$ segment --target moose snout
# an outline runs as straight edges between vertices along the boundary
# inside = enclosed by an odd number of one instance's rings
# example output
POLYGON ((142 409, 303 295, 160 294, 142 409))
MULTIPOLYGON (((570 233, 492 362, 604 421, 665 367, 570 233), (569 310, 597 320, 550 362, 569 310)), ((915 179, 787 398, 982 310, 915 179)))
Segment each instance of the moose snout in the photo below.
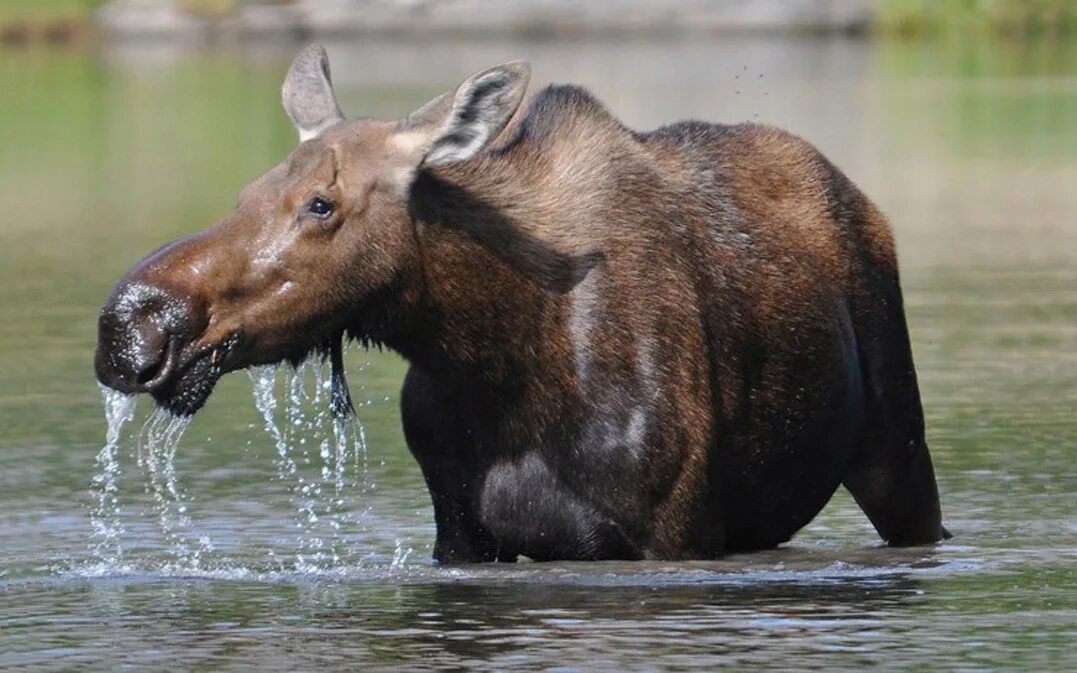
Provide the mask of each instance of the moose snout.
POLYGON ((135 281, 118 285, 101 310, 98 327, 98 342, 95 358, 95 369, 98 380, 103 384, 124 393, 150 392, 168 379, 178 354, 178 338, 185 330, 189 310, 187 302, 163 289, 141 281, 135 281))

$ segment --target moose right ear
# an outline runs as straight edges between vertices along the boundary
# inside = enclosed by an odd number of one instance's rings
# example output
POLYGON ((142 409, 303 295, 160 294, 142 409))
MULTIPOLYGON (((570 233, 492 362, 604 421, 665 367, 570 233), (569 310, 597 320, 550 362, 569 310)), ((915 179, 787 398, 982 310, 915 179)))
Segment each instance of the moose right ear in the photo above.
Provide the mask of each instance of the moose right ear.
POLYGON ((287 74, 282 87, 282 102, 298 133, 301 142, 313 138, 330 126, 342 120, 343 116, 336 99, 331 83, 328 57, 324 48, 320 45, 310 45, 302 50, 295 58, 287 74))
POLYGON ((456 88, 434 99, 401 121, 397 135, 398 146, 408 149, 413 168, 454 163, 467 160, 481 152, 506 126, 521 104, 530 78, 530 67, 526 62, 516 61, 497 66, 473 75, 456 88))

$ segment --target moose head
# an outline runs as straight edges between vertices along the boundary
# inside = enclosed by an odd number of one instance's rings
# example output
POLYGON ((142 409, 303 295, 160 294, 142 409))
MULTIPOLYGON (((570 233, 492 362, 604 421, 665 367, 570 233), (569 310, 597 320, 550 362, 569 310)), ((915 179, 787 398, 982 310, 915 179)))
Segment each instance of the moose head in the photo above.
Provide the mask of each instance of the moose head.
POLYGON ((344 335, 384 342, 396 326, 396 306, 421 289, 415 268, 421 263, 414 218, 416 182, 427 169, 464 162, 487 149, 518 110, 529 79, 529 65, 518 61, 479 72, 399 121, 345 120, 333 92, 327 55, 320 46, 309 46, 295 58, 282 87, 283 105, 298 132, 300 145, 281 163, 243 188, 235 211, 206 231, 165 245, 136 264, 115 286, 101 311, 95 363, 97 378, 105 385, 125 393, 150 392, 160 405, 181 416, 195 413, 205 402, 222 374, 253 365, 300 360, 316 350, 333 355, 336 410, 350 406, 340 364, 340 343, 344 335))

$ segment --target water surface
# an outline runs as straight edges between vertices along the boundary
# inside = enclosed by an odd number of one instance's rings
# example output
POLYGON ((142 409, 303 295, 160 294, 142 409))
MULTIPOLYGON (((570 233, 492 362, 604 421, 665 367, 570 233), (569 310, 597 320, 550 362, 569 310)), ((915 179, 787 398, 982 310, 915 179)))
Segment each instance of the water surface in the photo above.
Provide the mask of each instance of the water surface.
MULTIPOLYGON (((363 41, 329 48, 342 103, 349 113, 398 117, 473 71, 515 57, 533 60, 536 81, 572 81, 590 86, 625 122, 643 129, 685 117, 776 123, 809 138, 860 184, 893 220, 946 523, 957 537, 935 549, 887 550, 844 492, 786 548, 703 563, 518 564, 444 569, 431 565, 432 511, 419 471, 403 445, 396 402, 404 366, 394 355, 351 350, 347 363, 366 443, 339 469, 349 488, 336 492, 335 452, 319 444, 334 433, 307 400, 284 456, 245 375, 227 377, 175 447, 170 474, 139 464, 137 434, 152 409, 143 399, 117 441, 110 495, 101 497, 105 421, 91 366, 97 308, 120 273, 159 243, 201 229, 229 211, 242 184, 279 161, 295 142, 276 93, 293 46, 197 50, 147 44, 85 52, 0 52, 0 547, 0 670, 54 671, 168 667, 177 670, 708 670, 768 666, 803 669, 884 668, 1058 670, 1077 668, 1077 420, 1077 47, 1061 44, 903 44, 722 38, 684 42, 488 43, 363 41), (329 518, 309 516, 328 503, 335 507, 329 518)), ((279 371, 272 392, 281 434, 287 427, 288 373, 279 371)))

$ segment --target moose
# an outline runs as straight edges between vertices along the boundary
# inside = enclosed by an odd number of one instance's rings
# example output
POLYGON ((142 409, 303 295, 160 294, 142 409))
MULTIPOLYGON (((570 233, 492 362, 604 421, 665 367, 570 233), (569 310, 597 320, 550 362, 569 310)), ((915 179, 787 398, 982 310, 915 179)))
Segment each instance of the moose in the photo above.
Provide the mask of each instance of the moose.
POLYGON ((227 371, 321 355, 331 360, 334 411, 350 412, 340 348, 344 338, 392 349, 409 361, 401 395, 403 434, 428 484, 436 522, 435 560, 444 563, 532 560, 703 559, 785 543, 823 508, 840 484, 846 486, 884 541, 893 546, 926 545, 946 538, 906 323, 892 233, 885 218, 849 179, 805 140, 771 126, 684 121, 643 133, 627 128, 581 87, 552 84, 523 103, 531 68, 518 61, 483 70, 400 120, 345 119, 335 97, 325 50, 315 44, 298 53, 283 83, 282 100, 301 141, 285 160, 242 189, 235 211, 207 230, 168 244, 141 260, 119 280, 100 313, 95 368, 100 383, 126 393, 146 392, 175 415, 195 414, 227 371))

